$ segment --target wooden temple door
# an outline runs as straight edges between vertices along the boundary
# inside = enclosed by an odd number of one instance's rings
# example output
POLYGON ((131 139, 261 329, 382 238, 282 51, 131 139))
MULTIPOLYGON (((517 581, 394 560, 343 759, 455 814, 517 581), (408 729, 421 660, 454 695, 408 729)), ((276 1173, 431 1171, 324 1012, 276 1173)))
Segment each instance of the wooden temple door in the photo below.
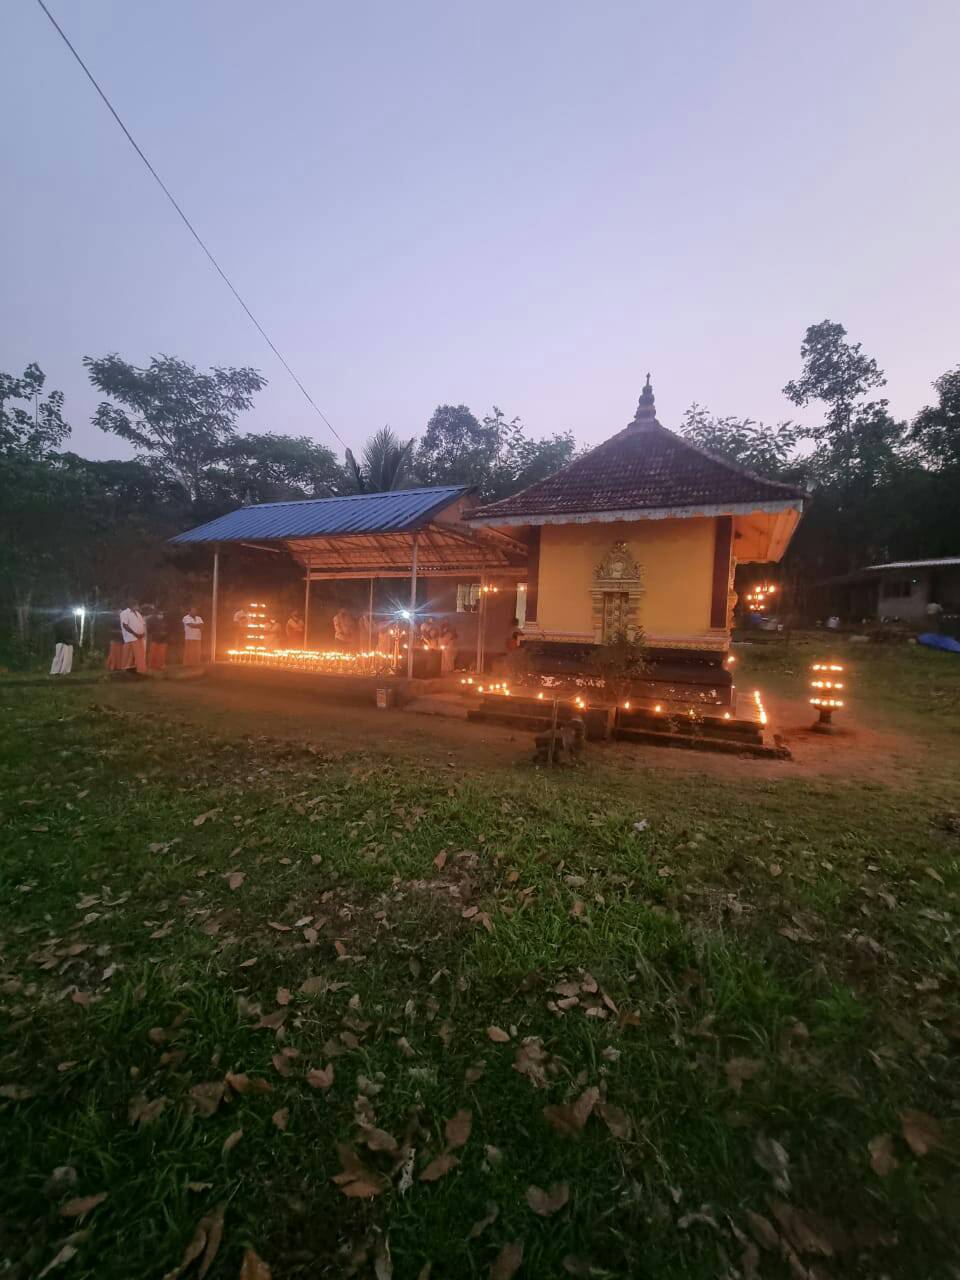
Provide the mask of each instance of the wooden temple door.
POLYGON ((603 608, 602 631, 603 643, 610 643, 616 640, 619 635, 627 630, 628 622, 628 604, 630 598, 628 592, 606 591, 603 594, 603 608))

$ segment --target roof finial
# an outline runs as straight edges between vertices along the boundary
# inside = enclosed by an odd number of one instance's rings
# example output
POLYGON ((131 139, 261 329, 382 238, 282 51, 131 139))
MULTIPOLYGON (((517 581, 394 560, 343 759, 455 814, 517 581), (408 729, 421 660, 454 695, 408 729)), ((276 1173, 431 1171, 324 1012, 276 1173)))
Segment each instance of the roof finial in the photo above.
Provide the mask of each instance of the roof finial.
POLYGON ((634 420, 638 422, 655 420, 655 400, 649 371, 646 376, 646 382, 643 388, 634 420))

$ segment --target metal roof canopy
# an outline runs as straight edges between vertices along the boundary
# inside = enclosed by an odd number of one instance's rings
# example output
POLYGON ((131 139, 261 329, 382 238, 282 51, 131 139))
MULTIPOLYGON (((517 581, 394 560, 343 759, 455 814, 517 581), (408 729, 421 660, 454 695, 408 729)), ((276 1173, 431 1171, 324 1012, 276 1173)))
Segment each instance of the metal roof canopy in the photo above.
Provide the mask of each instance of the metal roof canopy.
POLYGON ((325 499, 265 504, 243 508, 172 538, 173 544, 226 546, 232 543, 275 553, 285 551, 306 568, 311 579, 337 578, 406 577, 414 570, 414 547, 417 543, 417 573, 426 576, 450 576, 475 575, 484 570, 516 574, 526 570, 527 548, 523 542, 499 530, 474 530, 462 522, 466 498, 472 491, 471 486, 448 486, 325 499))

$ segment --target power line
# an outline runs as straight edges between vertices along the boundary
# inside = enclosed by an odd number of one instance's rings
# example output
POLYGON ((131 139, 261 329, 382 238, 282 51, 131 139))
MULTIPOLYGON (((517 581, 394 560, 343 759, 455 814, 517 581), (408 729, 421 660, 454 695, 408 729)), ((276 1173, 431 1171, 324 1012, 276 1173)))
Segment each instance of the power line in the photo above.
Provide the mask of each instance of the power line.
POLYGON ((62 39, 135 151, 159 186, 190 233, 258 331, 296 384, 306 399, 342 447, 347 448, 345 442, 316 403, 304 385, 248 306, 201 237, 175 198, 137 143, 99 84, 60 25, 42 0, 36 1, 62 39))

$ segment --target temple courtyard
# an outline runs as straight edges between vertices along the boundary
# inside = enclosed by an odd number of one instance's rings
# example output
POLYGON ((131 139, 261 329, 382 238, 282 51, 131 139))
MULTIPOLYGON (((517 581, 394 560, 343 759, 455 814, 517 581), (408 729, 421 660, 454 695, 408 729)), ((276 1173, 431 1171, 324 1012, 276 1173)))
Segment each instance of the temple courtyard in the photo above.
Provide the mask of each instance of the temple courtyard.
POLYGON ((737 647, 737 682, 758 687, 790 759, 713 755, 626 743, 588 743, 579 767, 536 768, 529 734, 452 717, 339 703, 202 675, 194 679, 0 682, 0 1184, 0 1275, 14 1277, 238 1276, 248 1247, 281 1277, 742 1277, 956 1277, 958 1268, 960 804, 960 662, 913 646, 845 645, 851 693, 834 735, 813 735, 805 681, 822 641, 800 636, 791 643, 737 647))

